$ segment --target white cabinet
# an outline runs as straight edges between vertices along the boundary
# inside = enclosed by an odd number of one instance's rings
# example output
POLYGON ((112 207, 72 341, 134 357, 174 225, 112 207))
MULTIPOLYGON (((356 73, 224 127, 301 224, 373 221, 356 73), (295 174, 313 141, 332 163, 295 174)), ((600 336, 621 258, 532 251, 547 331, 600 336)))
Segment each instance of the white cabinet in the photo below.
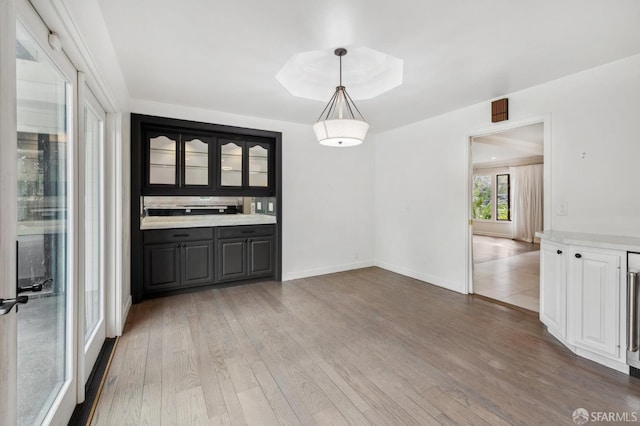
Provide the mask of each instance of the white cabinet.
POLYGON ((540 277, 541 281, 540 292, 540 320, 547 326, 549 331, 555 336, 562 339, 566 338, 567 301, 566 296, 566 270, 565 266, 566 248, 565 246, 545 241, 542 240, 540 254, 540 277))
POLYGON ((574 352, 579 355, 621 371, 628 371, 621 346, 624 342, 625 307, 622 302, 627 290, 621 286, 621 278, 626 268, 626 252, 575 245, 561 244, 543 239, 541 245, 540 319, 547 327, 548 331, 574 352))
POLYGON ((620 357, 620 269, 624 253, 571 246, 568 258, 569 266, 568 280, 569 284, 569 301, 568 310, 570 317, 568 333, 569 343, 604 356, 616 358, 620 357))

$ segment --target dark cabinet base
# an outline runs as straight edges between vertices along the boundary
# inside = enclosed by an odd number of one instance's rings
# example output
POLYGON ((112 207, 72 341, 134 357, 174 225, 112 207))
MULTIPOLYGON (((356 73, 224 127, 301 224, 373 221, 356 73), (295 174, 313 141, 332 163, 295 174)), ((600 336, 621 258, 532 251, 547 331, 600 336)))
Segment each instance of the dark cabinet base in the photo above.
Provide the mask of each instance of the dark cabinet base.
POLYGON ((248 278, 273 275, 274 266, 274 225, 264 225, 262 226, 239 226, 224 228, 218 228, 216 244, 217 252, 216 282, 222 282, 240 280, 248 278))
POLYGON ((134 299, 135 304, 143 299, 166 294, 172 294, 196 287, 244 281, 255 281, 256 277, 274 278, 274 265, 275 225, 246 225, 228 227, 151 230, 143 231, 143 273, 141 299, 134 299))
POLYGON ((188 287, 210 284, 214 282, 214 257, 213 228, 193 228, 185 230, 160 230, 144 231, 143 236, 144 241, 143 250, 143 289, 145 294, 160 292, 188 287))

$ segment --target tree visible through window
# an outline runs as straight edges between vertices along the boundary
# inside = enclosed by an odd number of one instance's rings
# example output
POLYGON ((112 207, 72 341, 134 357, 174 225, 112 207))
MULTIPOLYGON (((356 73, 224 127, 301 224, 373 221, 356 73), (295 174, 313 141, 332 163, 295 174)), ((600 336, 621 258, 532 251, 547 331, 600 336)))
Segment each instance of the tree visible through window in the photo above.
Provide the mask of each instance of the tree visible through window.
POLYGON ((502 221, 510 221, 510 174, 501 174, 496 176, 497 189, 496 194, 496 205, 497 215, 496 219, 502 221))
POLYGON ((490 175, 473 176, 473 219, 481 219, 488 220, 492 219, 492 176, 490 175))
POLYGON ((510 174, 488 175, 479 175, 473 176, 473 219, 490 220, 504 221, 510 221, 510 174))

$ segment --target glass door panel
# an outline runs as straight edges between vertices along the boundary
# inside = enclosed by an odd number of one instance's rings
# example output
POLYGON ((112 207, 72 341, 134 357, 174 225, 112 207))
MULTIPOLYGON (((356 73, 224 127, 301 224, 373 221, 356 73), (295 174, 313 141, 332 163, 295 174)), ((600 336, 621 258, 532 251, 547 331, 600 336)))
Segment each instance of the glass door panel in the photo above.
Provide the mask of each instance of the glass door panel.
POLYGON ((197 138, 191 139, 185 138, 184 147, 185 145, 185 185, 209 186, 209 144, 197 138))
POLYGON ((221 144, 220 151, 220 160, 221 186, 242 187, 243 155, 243 147, 232 142, 221 144))
POLYGON ((176 165, 178 140, 163 135, 149 138, 149 185, 159 184, 176 185, 176 175, 177 163, 176 165))
POLYGON ((103 177, 104 141, 106 114, 86 85, 83 90, 84 126, 83 139, 80 147, 81 167, 83 174, 81 191, 85 197, 82 206, 82 221, 83 225, 81 254, 83 258, 82 271, 82 287, 84 291, 84 320, 81 328, 83 355, 83 376, 79 378, 85 383, 97 358, 106 336, 105 310, 103 268, 104 251, 103 224, 103 177))
POLYGON ((269 163, 268 150, 260 145, 256 145, 249 148, 249 186, 254 187, 268 187, 269 178, 268 171, 269 163))
POLYGON ((18 424, 40 424, 48 413, 66 382, 71 380, 72 372, 65 368, 70 365, 68 346, 70 325, 67 311, 70 305, 69 266, 70 233, 69 203, 70 129, 72 86, 22 25, 18 22, 16 47, 18 156, 17 160, 18 246, 18 292, 29 296, 29 303, 20 307, 18 317, 18 368, 17 372, 18 424))

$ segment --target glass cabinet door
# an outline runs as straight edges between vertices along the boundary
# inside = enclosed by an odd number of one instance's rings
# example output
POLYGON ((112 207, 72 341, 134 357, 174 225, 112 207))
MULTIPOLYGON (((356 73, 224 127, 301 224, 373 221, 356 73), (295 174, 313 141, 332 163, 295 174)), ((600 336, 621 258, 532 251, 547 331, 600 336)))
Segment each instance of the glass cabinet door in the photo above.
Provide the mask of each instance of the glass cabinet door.
POLYGON ((209 186, 209 164, 210 146, 209 141, 202 137, 195 137, 183 136, 184 146, 184 163, 185 167, 184 174, 184 186, 209 186))
POLYGON ((249 162, 249 186, 252 187, 267 188, 269 185, 269 152, 267 147, 260 145, 249 146, 248 152, 249 162))
POLYGON ((243 148, 241 142, 235 143, 231 141, 226 142, 221 142, 220 147, 220 185, 224 187, 243 187, 243 182, 242 176, 243 174, 243 148))
POLYGON ((170 134, 162 135, 149 135, 148 146, 148 157, 149 161, 148 182, 149 185, 177 185, 177 151, 179 140, 179 136, 170 134))

